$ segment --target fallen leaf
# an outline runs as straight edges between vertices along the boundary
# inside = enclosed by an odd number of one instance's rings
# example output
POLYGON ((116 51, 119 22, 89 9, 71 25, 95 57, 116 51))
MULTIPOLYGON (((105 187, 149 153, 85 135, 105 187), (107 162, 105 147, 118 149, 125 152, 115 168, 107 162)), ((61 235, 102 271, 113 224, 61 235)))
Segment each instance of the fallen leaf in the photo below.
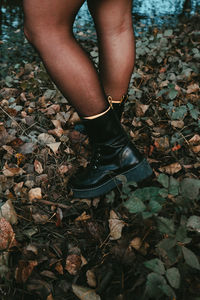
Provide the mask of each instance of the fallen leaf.
POLYGON ((32 213, 32 217, 35 223, 38 224, 45 224, 47 223, 49 219, 48 215, 37 213, 33 214, 32 213))
POLYGON ((89 269, 86 273, 87 282, 90 287, 95 288, 97 284, 96 277, 94 271, 90 270, 89 269))
POLYGON ((33 188, 29 191, 28 195, 29 199, 31 202, 35 199, 42 199, 42 197, 41 188, 33 188))
POLYGON ((15 234, 12 227, 8 221, 4 218, 0 218, 0 250, 3 250, 8 249, 17 245, 17 243, 15 239, 15 234))
POLYGON ((91 217, 91 216, 86 214, 85 210, 80 216, 75 219, 75 221, 85 221, 92 218, 91 217))
POLYGON ((68 255, 66 259, 66 263, 65 270, 66 270, 72 275, 76 275, 80 269, 82 264, 81 256, 76 254, 72 254, 68 255))
POLYGON ((173 120, 172 122, 171 120, 171 125, 176 128, 180 128, 180 129, 184 127, 184 125, 185 125, 183 120, 173 120))
POLYGON ((130 246, 135 249, 138 250, 140 249, 142 245, 142 241, 140 237, 136 237, 130 242, 130 246))
POLYGON ((200 145, 196 145, 198 146, 194 146, 193 145, 192 150, 194 153, 199 153, 200 151, 200 145))
POLYGON ((17 267, 15 271, 15 278, 18 283, 25 283, 27 281, 31 274, 34 268, 38 265, 37 261, 33 260, 28 261, 20 260, 17 267))
POLYGON ((6 162, 5 165, 3 168, 3 174, 8 177, 12 177, 14 176, 21 175, 26 172, 21 168, 19 167, 9 167, 6 162))
POLYGON ((181 165, 177 162, 175 163, 173 163, 169 165, 165 166, 159 168, 159 171, 162 172, 172 175, 178 172, 182 169, 181 165))
POLYGON ((69 166, 65 165, 61 165, 58 169, 58 172, 62 175, 68 172, 69 170, 69 166))
POLYGON ((75 295, 81 300, 101 300, 100 296, 97 294, 96 294, 95 290, 85 287, 80 286, 73 284, 72 285, 72 289, 75 295))
POLYGON ((41 163, 36 159, 35 158, 34 165, 35 170, 38 174, 42 174, 43 172, 43 168, 41 163))
POLYGON ((62 142, 57 142, 48 144, 46 145, 56 154, 61 143, 62 142))
POLYGON ((190 85, 187 87, 186 93, 189 94, 199 91, 199 85, 195 83, 190 85))
POLYGON ((137 117, 141 117, 144 116, 149 107, 149 105, 145 105, 138 101, 136 103, 135 112, 137 117))
POLYGON ((199 143, 200 141, 200 135, 196 134, 188 141, 188 142, 193 145, 199 143))
POLYGON ((51 144, 56 142, 54 137, 53 136, 46 133, 42 133, 38 136, 38 139, 41 143, 46 144, 51 144))
POLYGON ((61 263, 59 261, 57 264, 56 262, 55 269, 59 274, 63 275, 64 274, 63 269, 63 267, 61 263))
POLYGON ((121 238, 122 230, 125 225, 124 221, 120 220, 116 213, 112 210, 110 212, 109 226, 110 230, 110 239, 112 240, 116 240, 121 238))
POLYGON ((34 149, 35 151, 36 145, 32 143, 24 143, 18 150, 20 153, 25 154, 29 154, 33 153, 34 149))
POLYGON ((6 201, 0 208, 0 218, 2 217, 6 219, 8 222, 12 224, 12 225, 17 223, 17 215, 15 210, 12 204, 12 202, 10 199, 6 201))

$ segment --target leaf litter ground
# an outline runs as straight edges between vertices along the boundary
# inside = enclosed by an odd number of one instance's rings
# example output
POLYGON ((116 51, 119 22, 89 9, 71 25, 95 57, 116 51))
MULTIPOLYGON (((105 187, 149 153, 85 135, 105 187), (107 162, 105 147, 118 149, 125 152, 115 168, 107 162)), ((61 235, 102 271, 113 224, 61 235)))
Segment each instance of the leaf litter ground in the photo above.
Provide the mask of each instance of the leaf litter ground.
MULTIPOLYGON (((123 183, 121 187, 102 197, 93 199, 73 199, 67 189, 68 178, 78 166, 86 166, 90 150, 87 137, 80 130, 80 121, 78 116, 52 83, 38 57, 26 43, 24 47, 25 59, 15 57, 21 46, 9 47, 9 53, 14 63, 2 63, 0 115, 0 248, 0 299, 112 299, 195 299, 199 299, 200 291, 200 267, 199 263, 200 235, 200 179, 200 121, 199 72, 200 68, 199 15, 183 21, 174 29, 160 30, 154 27, 150 32, 137 37, 136 46, 137 50, 135 71, 131 79, 129 91, 129 100, 126 104, 122 123, 137 146, 148 159, 154 171, 154 176, 137 187, 136 183, 127 184, 125 178, 121 178, 123 183)), ((81 44, 90 54, 94 62, 98 65, 98 49, 91 32, 89 37, 82 32, 79 36, 81 44)))

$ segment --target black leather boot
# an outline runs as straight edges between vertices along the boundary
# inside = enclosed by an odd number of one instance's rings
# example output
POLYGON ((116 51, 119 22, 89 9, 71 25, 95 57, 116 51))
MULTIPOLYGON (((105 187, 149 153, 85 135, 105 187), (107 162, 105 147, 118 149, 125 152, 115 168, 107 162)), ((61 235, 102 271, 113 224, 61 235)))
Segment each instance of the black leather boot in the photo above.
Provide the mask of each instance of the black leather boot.
MULTIPOLYGON (((111 96, 109 96, 107 97, 108 101, 115 112, 119 120, 121 121, 122 115, 124 110, 124 106, 126 101, 128 97, 127 95, 123 95, 120 100, 113 100, 111 96)), ((86 129, 83 123, 80 123, 75 125, 75 130, 76 130, 84 134, 87 134, 86 129)))
POLYGON ((85 120, 83 121, 93 149, 93 155, 91 161, 86 168, 79 169, 69 180, 69 185, 75 198, 87 198, 96 197, 105 194, 122 183, 119 175, 126 176, 127 182, 132 181, 138 182, 143 180, 152 174, 152 170, 147 161, 142 156, 130 140, 125 132, 112 108, 109 111, 101 116, 91 120, 85 120))
POLYGON ((121 120, 121 119, 124 109, 125 102, 126 102, 128 97, 127 95, 123 95, 120 100, 112 100, 114 99, 110 96, 108 96, 108 100, 111 106, 114 110, 117 115, 119 120, 121 120))

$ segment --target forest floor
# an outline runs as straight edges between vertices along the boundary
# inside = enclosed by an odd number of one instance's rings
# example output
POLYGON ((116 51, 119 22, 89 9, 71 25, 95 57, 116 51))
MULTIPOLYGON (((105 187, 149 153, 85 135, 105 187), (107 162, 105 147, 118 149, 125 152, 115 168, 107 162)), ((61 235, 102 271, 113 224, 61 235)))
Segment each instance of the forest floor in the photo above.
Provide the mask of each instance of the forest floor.
MULTIPOLYGON (((50 300, 87 299, 181 299, 200 300, 200 120, 200 16, 197 15, 190 19, 182 19, 177 28, 159 29, 155 28, 136 38, 136 64, 129 88, 129 100, 126 104, 122 122, 124 127, 140 151, 146 156, 154 171, 154 176, 141 185, 123 183, 121 187, 104 196, 93 199, 73 199, 67 188, 68 179, 77 167, 86 165, 90 151, 87 136, 77 130, 78 116, 59 92, 49 78, 40 60, 28 44, 21 45, 18 39, 19 30, 13 33, 13 45, 1 41, 2 47, 6 52, 6 59, 1 64, 2 77, 0 95, 0 271, 0 296, 1 300, 14 299, 45 299, 50 300)), ((88 38, 83 31, 78 36, 82 45, 91 56, 95 64, 98 64, 98 48, 93 38, 88 38)))

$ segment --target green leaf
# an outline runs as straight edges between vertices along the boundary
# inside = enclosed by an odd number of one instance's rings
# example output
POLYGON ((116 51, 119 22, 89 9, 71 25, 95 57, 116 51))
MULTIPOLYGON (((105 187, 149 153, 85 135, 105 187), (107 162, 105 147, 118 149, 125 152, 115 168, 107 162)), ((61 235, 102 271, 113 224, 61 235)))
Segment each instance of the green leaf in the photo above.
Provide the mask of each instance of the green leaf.
POLYGON ((159 195, 163 198, 167 198, 168 196, 168 190, 164 188, 162 188, 161 190, 160 188, 159 195))
POLYGON ((185 261, 188 265, 196 269, 200 270, 200 266, 197 256, 189 249, 185 247, 182 247, 182 250, 185 261))
POLYGON ((187 113, 187 109, 185 105, 183 105, 179 107, 174 107, 174 109, 171 116, 172 120, 179 120, 183 119, 186 115, 187 113))
POLYGON ((191 178, 184 178, 181 183, 180 185, 181 189, 181 195, 185 198, 187 198, 191 200, 197 200, 199 196, 200 184, 200 180, 191 178))
POLYGON ((161 211, 162 207, 157 201, 152 200, 148 203, 150 204, 148 205, 152 213, 159 213, 157 212, 161 211))
POLYGON ((161 248, 167 251, 174 247, 176 244, 176 239, 174 238, 166 238, 162 240, 156 245, 156 247, 161 248))
POLYGON ((187 227, 189 230, 193 230, 199 232, 200 232, 200 217, 195 215, 194 215, 190 217, 189 218, 187 222, 187 227))
POLYGON ((174 227, 174 223, 172 219, 168 219, 163 217, 159 217, 157 218, 158 228, 161 233, 167 234, 171 234, 174 233, 175 228, 174 227))
POLYGON ((163 263, 160 259, 157 258, 144 262, 145 267, 146 267, 155 272, 162 275, 165 273, 165 268, 163 263))
POLYGON ((175 99, 178 94, 178 91, 174 89, 170 89, 168 95, 170 100, 171 100, 175 99))
POLYGON ((124 206, 128 209, 130 213, 138 213, 143 212, 146 208, 146 207, 143 202, 138 198, 133 196, 127 200, 124 204, 124 206))
POLYGON ((166 271, 166 276, 168 281, 172 287, 178 289, 180 285, 180 274, 178 269, 174 267, 171 268, 166 271))
POLYGON ((160 188, 156 187, 146 187, 144 188, 138 189, 133 193, 134 197, 136 197, 142 200, 143 201, 148 201, 153 199, 154 200, 158 200, 156 201, 162 200, 161 196, 159 194, 160 188))
POLYGON ((174 299, 175 295, 175 294, 172 288, 167 284, 162 284, 164 285, 161 285, 160 289, 161 287, 161 289, 164 293, 166 295, 171 299, 174 299))
POLYGON ((195 120, 197 120, 199 116, 199 111, 198 110, 194 108, 195 109, 190 110, 191 117, 195 120))
POLYGON ((177 196, 179 193, 179 181, 177 180, 172 176, 170 176, 169 183, 169 191, 168 189, 169 194, 171 194, 175 196, 177 196))
POLYGON ((179 227, 176 233, 176 237, 177 241, 184 243, 186 238, 187 238, 187 231, 186 226, 179 226, 179 227))
POLYGON ((169 177, 165 174, 162 173, 161 175, 160 173, 157 179, 158 182, 162 184, 163 187, 168 188, 169 184, 169 177))
POLYGON ((148 274, 147 278, 146 287, 146 292, 151 298, 156 299, 160 299, 163 295, 161 288, 165 283, 166 285, 166 281, 165 278, 161 275, 153 272, 149 274, 148 274))

